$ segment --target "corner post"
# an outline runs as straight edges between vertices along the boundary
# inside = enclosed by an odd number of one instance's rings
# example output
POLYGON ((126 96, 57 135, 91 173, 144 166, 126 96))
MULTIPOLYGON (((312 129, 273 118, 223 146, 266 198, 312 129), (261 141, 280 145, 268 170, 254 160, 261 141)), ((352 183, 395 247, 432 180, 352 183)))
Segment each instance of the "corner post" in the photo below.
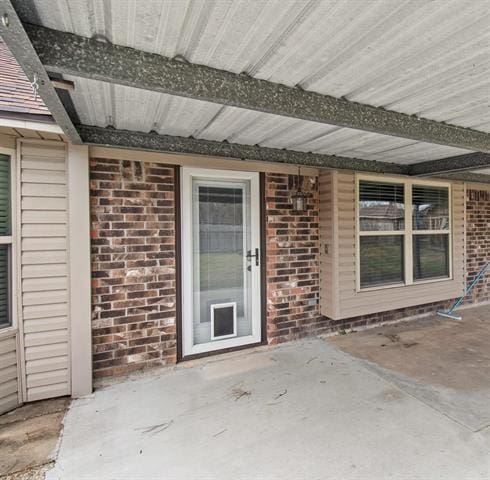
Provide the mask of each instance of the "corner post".
POLYGON ((76 398, 92 393, 92 350, 91 327, 91 279, 90 256, 90 227, 89 162, 88 146, 69 144, 67 163, 68 168, 69 242, 69 263, 71 299, 70 306, 71 365, 71 387, 72 397, 76 398))

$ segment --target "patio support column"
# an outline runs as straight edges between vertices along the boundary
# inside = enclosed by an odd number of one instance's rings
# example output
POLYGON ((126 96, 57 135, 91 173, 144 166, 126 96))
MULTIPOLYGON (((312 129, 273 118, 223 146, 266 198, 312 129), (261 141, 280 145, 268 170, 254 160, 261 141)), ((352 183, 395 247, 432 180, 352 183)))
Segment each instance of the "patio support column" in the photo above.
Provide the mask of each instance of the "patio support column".
POLYGON ((91 328, 91 279, 90 256, 90 218, 89 195, 89 163, 88 146, 70 144, 68 148, 68 165, 69 235, 69 269, 71 305, 70 310, 71 366, 71 387, 72 397, 76 398, 92 393, 92 351, 91 328))

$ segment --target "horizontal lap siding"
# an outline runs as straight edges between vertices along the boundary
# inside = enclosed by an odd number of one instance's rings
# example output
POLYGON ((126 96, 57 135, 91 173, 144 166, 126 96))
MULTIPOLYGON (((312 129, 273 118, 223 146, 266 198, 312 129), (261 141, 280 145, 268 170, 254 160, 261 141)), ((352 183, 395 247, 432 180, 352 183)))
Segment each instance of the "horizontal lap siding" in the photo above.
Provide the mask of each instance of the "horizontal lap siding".
POLYGON ((57 396, 68 395, 70 391, 69 368, 69 332, 68 325, 69 305, 67 249, 67 214, 66 153, 64 145, 51 143, 23 143, 21 149, 20 182, 21 210, 21 284, 25 366, 27 402, 57 396))
MULTIPOLYGON (((451 299, 460 295, 463 289, 464 260, 464 186, 460 183, 452 183, 453 221, 453 280, 361 292, 356 290, 356 240, 355 219, 356 197, 355 174, 351 172, 335 172, 332 197, 337 203, 333 216, 336 232, 337 249, 334 261, 338 270, 338 277, 331 289, 325 288, 322 297, 321 312, 336 319, 343 319, 431 303, 451 299)), ((331 205, 323 198, 320 210, 324 209, 329 210, 331 205)), ((320 185, 327 173, 321 173, 320 185)))
POLYGON ((18 370, 16 348, 16 335, 4 337, 0 338, 0 414, 14 408, 18 405, 19 396, 18 387, 18 370))
POLYGON ((320 303, 322 307, 322 313, 331 318, 335 318, 336 314, 335 309, 335 303, 331 301, 336 291, 336 251, 334 225, 334 215, 336 204, 336 200, 333 195, 334 181, 335 172, 331 171, 327 171, 322 173, 319 178, 319 196, 321 208, 319 213, 320 249, 320 303))

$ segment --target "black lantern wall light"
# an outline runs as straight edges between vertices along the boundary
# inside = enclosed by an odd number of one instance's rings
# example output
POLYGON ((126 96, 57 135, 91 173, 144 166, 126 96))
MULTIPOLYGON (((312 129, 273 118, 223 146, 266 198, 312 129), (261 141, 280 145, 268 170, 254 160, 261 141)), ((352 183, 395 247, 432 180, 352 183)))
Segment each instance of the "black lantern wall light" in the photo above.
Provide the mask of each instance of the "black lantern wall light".
POLYGON ((309 195, 303 191, 303 178, 301 175, 301 171, 299 166, 298 168, 298 174, 296 178, 296 189, 292 194, 290 199, 292 206, 292 210, 296 213, 303 213, 306 211, 307 199, 309 195))

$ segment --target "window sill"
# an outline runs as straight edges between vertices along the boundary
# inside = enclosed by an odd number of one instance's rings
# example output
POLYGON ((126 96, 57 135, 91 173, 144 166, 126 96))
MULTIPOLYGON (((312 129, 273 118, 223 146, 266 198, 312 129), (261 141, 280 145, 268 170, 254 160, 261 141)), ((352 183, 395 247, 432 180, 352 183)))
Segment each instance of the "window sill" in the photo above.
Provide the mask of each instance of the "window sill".
POLYGON ((0 339, 2 339, 11 337, 15 336, 18 332, 18 330, 16 327, 10 326, 11 327, 7 327, 0 329, 0 339))
POLYGON ((412 285, 419 285, 437 283, 451 281, 453 280, 453 277, 440 277, 436 278, 423 280, 418 280, 414 281, 412 285))
POLYGON ((454 279, 451 277, 443 277, 439 278, 415 281, 411 284, 403 283, 399 283, 372 287, 362 288, 357 288, 355 293, 362 293, 376 291, 394 289, 405 288, 422 285, 429 284, 448 282, 452 281, 454 279))

